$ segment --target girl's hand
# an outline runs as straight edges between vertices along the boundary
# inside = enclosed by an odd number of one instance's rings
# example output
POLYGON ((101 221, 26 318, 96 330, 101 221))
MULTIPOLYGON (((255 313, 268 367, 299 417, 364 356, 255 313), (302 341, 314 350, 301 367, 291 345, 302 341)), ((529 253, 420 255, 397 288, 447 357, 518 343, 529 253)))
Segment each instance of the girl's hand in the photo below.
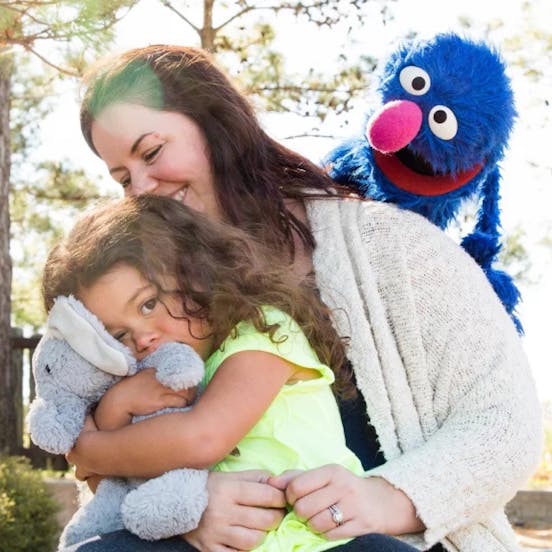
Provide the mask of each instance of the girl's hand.
POLYGON ((170 407, 181 408, 186 406, 194 401, 197 393, 197 387, 176 391, 164 386, 155 378, 155 368, 147 368, 132 376, 123 378, 106 392, 100 401, 95 413, 95 420, 101 430, 114 430, 129 424, 133 416, 146 415, 151 414, 161 409, 170 407))
POLYGON ((277 488, 285 491, 287 500, 299 517, 306 520, 312 529, 323 534, 330 540, 359 536, 374 532, 391 535, 422 531, 425 527, 417 516, 413 504, 405 494, 380 477, 359 477, 340 465, 329 465, 304 472, 290 471, 278 476, 272 477, 267 481, 277 488), (333 519, 329 508, 335 504, 343 517, 343 523, 338 526, 333 519))
POLYGON ((226 473, 218 472, 210 472, 208 480, 209 502, 197 529, 182 536, 185 540, 203 552, 219 552, 231 550, 250 550, 260 544, 268 531, 277 527, 285 514, 285 497, 283 492, 267 484, 269 473, 258 470, 226 473))
MULTIPOLYGON (((81 481, 86 481, 91 490, 94 494, 99 483, 104 477, 87 470, 83 467, 75 464, 75 477, 81 481)), ((85 419, 84 425, 81 434, 86 432, 99 431, 92 416, 88 415, 85 419)), ((74 463, 74 459, 71 451, 65 455, 68 462, 70 463, 74 463)))

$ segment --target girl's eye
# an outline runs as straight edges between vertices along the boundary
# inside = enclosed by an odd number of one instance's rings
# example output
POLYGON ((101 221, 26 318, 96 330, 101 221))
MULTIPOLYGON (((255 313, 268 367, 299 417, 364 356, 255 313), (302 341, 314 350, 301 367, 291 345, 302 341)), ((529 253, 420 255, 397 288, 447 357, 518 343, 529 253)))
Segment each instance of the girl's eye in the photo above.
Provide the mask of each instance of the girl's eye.
POLYGON ((145 315, 151 314, 151 313, 155 308, 157 304, 157 298, 154 298, 150 299, 141 305, 140 309, 142 314, 145 315))
POLYGON ((144 153, 143 158, 146 163, 150 163, 154 161, 162 147, 162 145, 160 144, 149 150, 144 153))
POLYGON ((127 332, 125 331, 120 331, 122 332, 115 333, 113 336, 116 340, 122 342, 127 334, 127 332))

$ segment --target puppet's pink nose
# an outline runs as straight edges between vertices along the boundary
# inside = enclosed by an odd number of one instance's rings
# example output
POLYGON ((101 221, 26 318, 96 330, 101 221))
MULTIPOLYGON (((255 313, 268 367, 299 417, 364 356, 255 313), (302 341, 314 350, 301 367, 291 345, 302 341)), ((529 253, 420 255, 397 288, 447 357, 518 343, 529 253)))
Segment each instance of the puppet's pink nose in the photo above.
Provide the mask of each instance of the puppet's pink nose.
POLYGON ((422 112, 418 105, 411 101, 405 100, 396 100, 388 103, 379 111, 372 116, 368 122, 366 130, 366 135, 370 144, 374 149, 384 153, 390 153, 395 152, 408 145, 419 132, 422 122, 422 112))

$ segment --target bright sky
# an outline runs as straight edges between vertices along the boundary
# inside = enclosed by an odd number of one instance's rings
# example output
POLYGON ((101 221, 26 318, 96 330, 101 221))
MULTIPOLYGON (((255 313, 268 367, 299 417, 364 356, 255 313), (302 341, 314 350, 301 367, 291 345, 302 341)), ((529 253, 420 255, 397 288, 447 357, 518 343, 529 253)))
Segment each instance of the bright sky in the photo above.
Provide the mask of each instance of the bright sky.
MULTIPOLYGON (((542 125, 543 120, 551 121, 550 105, 545 105, 544 98, 552 101, 552 62, 543 58, 541 63, 547 75, 537 83, 529 80, 518 69, 512 68, 511 74, 520 114, 519 120, 510 144, 510 150, 503 164, 503 223, 505 232, 512 231, 518 224, 522 226, 533 265, 531 285, 522 284, 523 302, 520 312, 526 331, 524 343, 536 377, 541 397, 552 400, 552 363, 547 345, 550 339, 551 325, 549 312, 552 308, 552 249, 541 244, 545 232, 552 238, 552 217, 549 212, 552 201, 552 184, 549 145, 552 141, 551 127, 542 125)), ((527 27, 521 12, 523 0, 511 0, 500 4, 478 0, 397 0, 395 5, 391 4, 395 19, 382 28, 376 2, 359 18, 354 19, 352 32, 347 34, 347 20, 338 29, 326 30, 297 25, 294 20, 283 15, 278 15, 279 47, 289 54, 286 61, 290 69, 298 71, 326 67, 330 70, 339 52, 362 52, 382 57, 389 51, 397 37, 414 30, 423 36, 449 30, 461 30, 458 24, 460 16, 473 20, 476 33, 489 23, 492 28, 489 39, 500 47, 506 37, 527 27)), ((120 25, 115 51, 162 41, 198 45, 196 35, 155 0, 143 0, 120 25)), ((47 141, 42 153, 58 158, 71 158, 76 165, 82 165, 108 179, 103 166, 88 149, 78 130, 78 111, 74 88, 63 98, 63 107, 45 122, 44 130, 47 141)), ((264 121, 272 135, 278 139, 306 130, 303 120, 292 120, 279 117, 264 117, 264 121)), ((336 144, 336 140, 296 140, 287 144, 317 161, 336 144)), ((533 0, 534 19, 531 24, 547 32, 552 18, 552 3, 548 0, 533 0)), ((524 54, 530 59, 539 60, 539 53, 529 37, 524 44, 524 54)), ((325 134, 335 133, 340 122, 329 118, 319 130, 325 134)), ((336 131, 344 137, 357 131, 356 122, 336 131)), ((355 116, 359 123, 363 118, 366 105, 361 105, 355 116)), ((373 91, 367 91, 367 102, 374 101, 373 91)), ((195 20, 200 24, 202 16, 199 12, 195 20)))

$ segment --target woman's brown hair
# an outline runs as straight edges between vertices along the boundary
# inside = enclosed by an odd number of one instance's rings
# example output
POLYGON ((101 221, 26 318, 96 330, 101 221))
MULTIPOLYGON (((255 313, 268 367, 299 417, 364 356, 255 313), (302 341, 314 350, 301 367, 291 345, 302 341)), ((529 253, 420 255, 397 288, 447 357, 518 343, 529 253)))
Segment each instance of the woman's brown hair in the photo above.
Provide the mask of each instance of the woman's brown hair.
POLYGON ((338 188, 320 168, 302 156, 284 147, 268 136, 261 127, 249 102, 232 84, 222 71, 215 66, 208 53, 191 47, 164 45, 153 45, 143 48, 129 50, 90 69, 84 81, 85 91, 81 106, 81 130, 90 147, 97 153, 92 138, 92 124, 105 108, 115 103, 132 103, 155 109, 180 113, 192 119, 204 133, 208 144, 218 202, 226 221, 243 229, 290 258, 294 256, 293 233, 297 233, 309 251, 315 246, 311 231, 287 209, 284 203, 285 198, 301 198, 314 191, 320 195, 335 194, 338 188))
POLYGON ((331 366, 336 375, 336 391, 341 392, 349 391, 349 372, 345 367, 344 345, 333 328, 329 310, 319 299, 314 289, 302 283, 286 263, 267 264, 265 246, 256 242, 246 233, 228 224, 212 220, 172 199, 153 195, 142 196, 112 201, 85 214, 65 239, 52 250, 46 263, 43 278, 43 295, 47 311, 52 307, 55 298, 61 295, 79 295, 79 291, 89 287, 116 266, 124 263, 135 268, 163 294, 172 293, 179 297, 185 316, 207 319, 217 346, 229 335, 241 320, 251 321, 259 332, 266 332, 272 337, 276 328, 266 325, 261 307, 271 305, 289 314, 301 327, 321 360, 331 366), (166 289, 168 276, 176 282, 176 289, 166 289))

